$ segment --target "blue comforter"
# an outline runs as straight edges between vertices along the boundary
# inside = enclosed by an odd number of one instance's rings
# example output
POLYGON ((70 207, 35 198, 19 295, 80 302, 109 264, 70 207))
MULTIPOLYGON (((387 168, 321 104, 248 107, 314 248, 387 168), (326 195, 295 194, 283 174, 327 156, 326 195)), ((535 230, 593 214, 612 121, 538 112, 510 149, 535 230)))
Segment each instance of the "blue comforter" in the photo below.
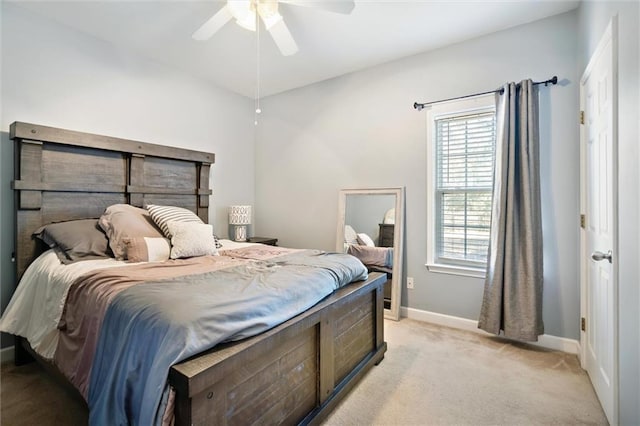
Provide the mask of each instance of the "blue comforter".
POLYGON ((138 284, 119 293, 108 306, 99 337, 90 377, 88 400, 91 425, 145 425, 160 424, 169 393, 167 378, 171 365, 226 341, 238 340, 261 333, 308 309, 338 288, 352 281, 367 279, 366 268, 354 257, 342 254, 306 251, 276 258, 270 261, 252 261, 240 266, 190 276, 138 284))

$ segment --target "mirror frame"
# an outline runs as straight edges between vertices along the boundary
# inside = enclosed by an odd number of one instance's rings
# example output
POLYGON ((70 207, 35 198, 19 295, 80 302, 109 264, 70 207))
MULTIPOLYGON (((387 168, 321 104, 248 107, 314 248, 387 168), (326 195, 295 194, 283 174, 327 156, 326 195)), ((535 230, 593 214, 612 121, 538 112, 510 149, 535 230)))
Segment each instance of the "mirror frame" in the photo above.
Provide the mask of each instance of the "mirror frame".
POLYGON ((391 302, 390 309, 384 309, 385 318, 396 320, 400 319, 401 294, 403 278, 404 212, 404 187, 392 187, 390 188, 352 189, 343 189, 339 191, 338 218, 336 247, 336 251, 340 252, 344 252, 344 232, 346 213, 346 201, 348 195, 395 195, 395 213, 393 267, 391 286, 391 302))

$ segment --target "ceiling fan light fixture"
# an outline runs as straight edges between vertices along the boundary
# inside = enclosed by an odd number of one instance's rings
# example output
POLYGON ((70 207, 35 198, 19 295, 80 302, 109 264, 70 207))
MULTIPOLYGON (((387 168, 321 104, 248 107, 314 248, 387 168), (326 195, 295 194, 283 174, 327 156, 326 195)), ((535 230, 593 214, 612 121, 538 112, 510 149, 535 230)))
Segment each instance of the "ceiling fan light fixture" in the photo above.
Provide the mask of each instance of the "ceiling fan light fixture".
POLYGON ((269 30, 275 25, 279 22, 283 20, 283 17, 277 12, 275 12, 275 13, 267 15, 267 14, 260 13, 260 15, 264 24, 266 29, 269 30))
POLYGON ((231 15, 235 18, 238 25, 250 31, 256 31, 255 23, 256 15, 255 6, 252 0, 232 0, 227 2, 227 7, 231 15))
POLYGON ((232 16, 237 20, 241 21, 246 19, 248 15, 252 12, 252 2, 249 0, 233 0, 227 2, 227 7, 232 16))
POLYGON ((355 0, 227 0, 226 4, 191 35, 196 40, 207 40, 234 17, 237 24, 245 29, 255 32, 259 30, 259 18, 263 22, 281 53, 285 56, 293 55, 298 51, 298 47, 283 17, 278 10, 280 2, 294 5, 311 7, 325 10, 336 13, 347 14, 351 13, 355 5, 355 0))
POLYGON ((236 19, 236 23, 243 28, 247 29, 247 30, 255 32, 256 30, 256 16, 254 11, 250 11, 242 20, 240 19, 236 19))
POLYGON ((269 0, 258 0, 256 3, 256 7, 259 14, 261 18, 265 25, 265 28, 268 30, 284 18, 279 14, 278 9, 278 2, 269 0))

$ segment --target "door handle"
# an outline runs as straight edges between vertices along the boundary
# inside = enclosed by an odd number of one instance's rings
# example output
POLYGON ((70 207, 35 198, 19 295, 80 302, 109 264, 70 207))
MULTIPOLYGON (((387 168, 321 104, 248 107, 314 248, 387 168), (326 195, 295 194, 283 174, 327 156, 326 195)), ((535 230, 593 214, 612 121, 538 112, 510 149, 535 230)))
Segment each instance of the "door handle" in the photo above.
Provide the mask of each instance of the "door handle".
POLYGON ((608 263, 612 263, 612 252, 610 249, 606 254, 599 251, 596 251, 592 253, 591 258, 595 261, 601 261, 606 259, 610 262, 608 263))

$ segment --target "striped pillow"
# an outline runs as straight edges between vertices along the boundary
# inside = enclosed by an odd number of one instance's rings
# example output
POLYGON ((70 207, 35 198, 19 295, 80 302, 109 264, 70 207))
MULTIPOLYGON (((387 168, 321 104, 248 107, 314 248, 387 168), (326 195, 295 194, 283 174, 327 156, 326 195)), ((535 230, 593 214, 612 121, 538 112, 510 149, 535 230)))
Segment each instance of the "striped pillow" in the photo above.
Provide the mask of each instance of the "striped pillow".
POLYGON ((166 238, 171 239, 172 235, 168 226, 168 222, 172 221, 181 222, 189 222, 203 224, 204 222, 195 214, 188 209, 172 206, 148 205, 147 208, 151 217, 155 223, 162 231, 166 238))

